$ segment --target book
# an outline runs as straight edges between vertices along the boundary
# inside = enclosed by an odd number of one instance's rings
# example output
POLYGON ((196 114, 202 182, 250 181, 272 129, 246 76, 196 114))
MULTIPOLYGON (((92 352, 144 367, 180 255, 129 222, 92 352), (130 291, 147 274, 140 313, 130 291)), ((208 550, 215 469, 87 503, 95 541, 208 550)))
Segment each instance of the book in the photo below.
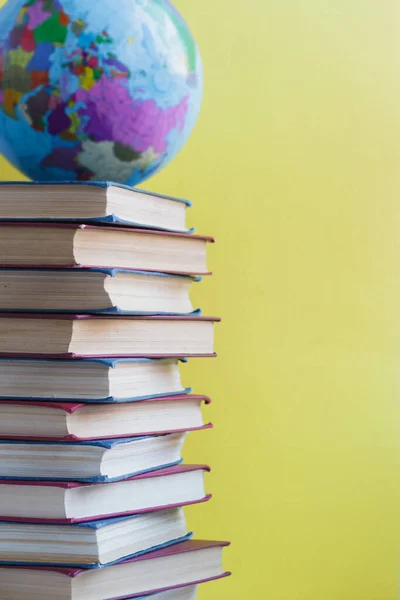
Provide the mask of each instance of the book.
MULTIPOLYGON (((169 591, 163 592, 149 596, 141 597, 136 597, 136 600, 196 600, 198 592, 198 586, 186 586, 181 588, 177 588, 169 591)), ((133 600, 132 599, 126 599, 128 600, 133 600)))
POLYGON ((196 540, 190 540, 110 566, 92 570, 54 567, 28 567, 6 566, 0 567, 0 588, 5 598, 26 598, 26 590, 29 590, 29 600, 43 600, 43 598, 63 598, 63 600, 104 600, 104 598, 116 598, 120 600, 139 597, 145 594, 168 591, 173 589, 219 579, 231 574, 223 570, 222 561, 223 548, 230 545, 226 542, 216 542, 196 540))
POLYGON ((83 401, 89 403, 131 402, 149 398, 168 396, 187 393, 191 390, 182 385, 177 359, 148 359, 144 358, 128 359, 76 359, 72 361, 67 359, 54 360, 33 358, 18 358, 0 357, 0 399, 41 400, 67 402, 83 401))
POLYGON ((11 439, 19 438, 27 440, 45 439, 49 441, 78 441, 124 437, 145 436, 157 434, 198 430, 212 425, 204 423, 201 410, 201 403, 210 403, 210 398, 198 395, 182 395, 148 400, 131 403, 90 404, 74 403, 42 403, 11 401, 0 401, 0 439, 11 439))
POLYGON ((155 358, 201 356, 214 356, 214 322, 220 320, 214 317, 150 316, 62 315, 18 313, 0 314, 0 355, 28 357, 38 356, 52 358, 97 357, 142 357, 155 358))
POLYGON ((130 228, 97 226, 78 224, 46 223, 12 223, 0 222, 0 267, 107 267, 184 274, 204 275, 209 273, 206 262, 206 245, 214 241, 211 237, 130 228))
POLYGON ((163 195, 111 182, 18 182, 0 182, 0 220, 65 221, 79 221, 83 223, 100 223, 121 224, 177 231, 187 231, 186 222, 186 210, 192 203, 187 200, 163 195))
POLYGON ((191 537, 187 529, 183 508, 175 508, 127 517, 119 517, 77 524, 60 524, 20 523, 0 521, 0 564, 39 565, 94 568, 115 563, 183 541, 191 537))
POLYGON ((204 475, 210 468, 203 465, 192 465, 180 464, 175 466, 147 472, 118 482, 102 483, 85 483, 48 481, 24 481, 6 480, 0 481, 0 519, 6 521, 50 523, 75 523, 103 519, 110 517, 145 513, 157 510, 206 502, 212 497, 205 492, 204 475))
POLYGON ((186 434, 169 434, 171 435, 152 436, 140 438, 121 438, 114 440, 108 440, 84 442, 46 442, 10 440, 0 440, 0 479, 28 479, 86 481, 117 481, 143 472, 176 464, 181 461, 181 452, 186 434))
POLYGON ((190 300, 189 289, 197 279, 187 276, 176 276, 160 273, 137 272, 112 269, 4 269, 0 270, 0 311, 47 312, 97 313, 120 314, 190 314, 196 312, 190 300))

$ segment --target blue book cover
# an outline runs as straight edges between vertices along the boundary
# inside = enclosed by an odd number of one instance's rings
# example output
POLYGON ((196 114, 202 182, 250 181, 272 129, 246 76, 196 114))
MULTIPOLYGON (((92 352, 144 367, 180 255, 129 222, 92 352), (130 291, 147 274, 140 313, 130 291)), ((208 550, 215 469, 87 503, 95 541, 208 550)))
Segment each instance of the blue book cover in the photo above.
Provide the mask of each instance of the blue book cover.
MULTIPOLYGON (((43 446, 50 447, 58 447, 63 446, 71 448, 77 447, 77 448, 86 446, 102 448, 106 451, 121 445, 135 443, 147 439, 157 437, 166 437, 166 435, 178 435, 176 434, 166 434, 158 436, 147 436, 85 441, 63 442, 62 441, 50 442, 18 440, 8 440, 0 439, 0 445, 30 446, 38 448, 43 446)), ((54 477, 34 477, 0 476, 0 481, 43 481, 91 483, 101 483, 122 481, 135 476, 175 466, 182 463, 184 459, 180 458, 179 460, 173 462, 157 465, 151 468, 123 474, 117 477, 110 477, 107 475, 101 475, 90 477, 64 477, 60 478, 54 477)))
MULTIPOLYGON (((169 390, 164 393, 142 396, 135 396, 124 398, 119 398, 115 396, 110 396, 103 398, 90 398, 62 397, 28 397, 12 396, 8 395, 4 396, 0 395, 0 400, 19 400, 36 402, 47 401, 64 403, 79 402, 86 404, 117 403, 129 403, 158 398, 168 397, 174 395, 188 394, 192 392, 192 388, 182 388, 182 390, 175 391, 169 390)), ((175 362, 175 359, 168 358, 164 359, 130 358, 115 359, 109 358, 76 358, 73 363, 90 365, 91 363, 96 364, 101 364, 114 370, 119 363, 130 363, 145 362, 143 363, 175 362)), ((61 363, 71 364, 70 359, 56 359, 9 357, 4 357, 0 356, 0 361, 16 361, 39 362, 57 365, 61 363)), ((183 358, 177 361, 186 363, 189 359, 183 358)))
MULTIPOLYGON (((71 568, 78 568, 87 570, 98 569, 115 565, 128 560, 132 559, 190 540, 193 536, 193 531, 186 535, 166 542, 162 544, 156 545, 135 553, 121 557, 117 560, 106 563, 94 563, 84 564, 76 563, 72 560, 68 563, 55 563, 49 562, 43 563, 37 563, 33 561, 0 561, 0 566, 46 567, 71 568)), ((131 519, 140 517, 139 516, 115 518, 102 521, 95 523, 91 523, 68 525, 57 525, 57 527, 71 527, 88 528, 96 530, 104 527, 114 522, 131 519)), ((28 528, 33 525, 23 523, 28 528)), ((46 527, 51 525, 45 524, 41 525, 46 527)), ((8 523, 3 521, 2 523, 8 523)))
MULTIPOLYGON (((0 281, 3 272, 17 271, 33 273, 31 271, 49 273, 72 273, 76 274, 83 273, 101 273, 114 279, 118 274, 133 275, 143 277, 150 277, 187 280, 196 283, 201 281, 202 277, 198 276, 182 275, 174 275, 165 273, 141 271, 130 269, 122 269, 101 267, 91 268, 51 268, 22 268, 2 267, 0 270, 0 281)), ((187 313, 152 311, 126 311, 117 306, 110 307, 96 310, 89 310, 85 307, 79 306, 73 307, 69 310, 33 309, 29 309, 25 308, 21 309, 16 308, 4 309, 0 304, 0 313, 21 313, 78 314, 92 314, 115 315, 148 316, 152 315, 159 316, 199 316, 203 313, 200 308, 187 313)))
MULTIPOLYGON (((186 199, 174 197, 137 188, 122 184, 109 181, 60 181, 56 182, 50 181, 43 182, 29 181, 1 181, 0 186, 45 186, 66 186, 93 187, 101 189, 107 189, 115 187, 144 195, 151 196, 183 204, 187 207, 192 207, 192 202, 186 199)), ((42 221, 57 222, 61 221, 68 222, 95 224, 102 224, 119 225, 127 227, 137 227, 149 229, 156 229, 170 231, 168 228, 157 227, 147 224, 140 223, 133 221, 127 221, 118 217, 115 213, 109 215, 83 219, 70 218, 58 219, 44 217, 27 219, 0 219, 3 221, 16 221, 21 220, 35 222, 44 222, 42 221)), ((183 233, 193 233, 195 228, 179 230, 183 233)))

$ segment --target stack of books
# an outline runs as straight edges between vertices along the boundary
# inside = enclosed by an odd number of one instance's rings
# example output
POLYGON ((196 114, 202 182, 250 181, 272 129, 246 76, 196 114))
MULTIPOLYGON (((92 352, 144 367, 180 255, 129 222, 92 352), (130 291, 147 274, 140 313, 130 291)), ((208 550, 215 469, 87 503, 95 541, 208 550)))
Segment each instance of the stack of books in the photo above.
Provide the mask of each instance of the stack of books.
POLYGON ((5 183, 0 188, 0 597, 10 599, 35 599, 95 600, 149 597, 159 600, 196 600, 198 584, 227 576, 222 567, 222 549, 228 543, 196 540, 187 529, 183 506, 209 501, 204 481, 208 466, 182 464, 182 449, 187 432, 212 427, 202 419, 202 407, 211 401, 205 396, 195 395, 181 383, 179 364, 192 356, 213 356, 214 317, 204 317, 190 304, 189 289, 206 273, 206 246, 213 241, 185 229, 186 202, 113 184, 59 184, 5 183))

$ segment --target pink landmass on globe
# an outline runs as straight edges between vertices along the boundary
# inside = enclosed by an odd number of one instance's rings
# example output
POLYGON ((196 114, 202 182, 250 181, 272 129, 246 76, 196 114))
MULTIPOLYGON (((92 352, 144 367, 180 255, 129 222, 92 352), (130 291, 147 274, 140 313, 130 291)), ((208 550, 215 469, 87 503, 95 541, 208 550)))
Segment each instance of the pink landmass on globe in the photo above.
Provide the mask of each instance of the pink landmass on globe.
POLYGON ((89 90, 79 89, 75 94, 75 103, 80 105, 78 113, 81 118, 87 118, 87 122, 84 127, 85 134, 98 141, 117 141, 124 145, 132 146, 137 152, 144 152, 152 147, 156 153, 160 154, 166 151, 168 145, 167 138, 169 132, 176 127, 183 131, 189 99, 185 96, 178 105, 164 109, 160 108, 153 99, 133 101, 126 86, 120 81, 103 77, 89 90))
POLYGON ((37 27, 51 16, 51 14, 43 11, 43 1, 33 5, 28 8, 27 12, 29 16, 29 20, 27 26, 28 30, 33 30, 37 28, 37 27))
POLYGON ((184 127, 185 116, 188 108, 188 98, 184 97, 178 105, 162 110, 153 99, 142 101, 137 100, 133 101, 132 126, 134 132, 134 136, 132 144, 134 148, 140 152, 146 151, 149 147, 153 147, 156 153, 160 154, 166 151, 168 145, 167 140, 168 133, 177 127, 181 131, 184 127))

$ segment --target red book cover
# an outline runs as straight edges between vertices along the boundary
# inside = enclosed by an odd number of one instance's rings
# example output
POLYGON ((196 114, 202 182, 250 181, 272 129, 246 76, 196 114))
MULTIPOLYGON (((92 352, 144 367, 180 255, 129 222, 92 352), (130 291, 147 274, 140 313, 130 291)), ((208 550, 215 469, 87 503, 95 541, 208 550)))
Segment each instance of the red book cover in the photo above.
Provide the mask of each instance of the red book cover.
MULTIPOLYGON (((0 515, 0 521, 24 523, 70 524, 101 520, 116 517, 130 516, 137 514, 143 514, 159 510, 204 503, 210 500, 212 496, 209 494, 197 500, 175 504, 162 505, 134 511, 127 511, 120 513, 106 514, 102 514, 89 518, 70 518, 58 519, 26 518, 16 517, 13 515, 0 515)), ((144 473, 116 483, 125 485, 129 482, 134 481, 148 479, 162 478, 194 471, 199 471, 210 472, 210 468, 206 465, 191 465, 182 464, 165 468, 155 471, 144 473)), ((105 483, 101 482, 91 483, 47 481, 34 480, 32 481, 22 480, 1 480, 0 485, 11 486, 40 487, 54 487, 65 490, 77 488, 84 488, 96 486, 113 485, 113 483, 105 483)))
MULTIPOLYGON (((60 441, 65 442, 88 441, 99 439, 114 439, 128 437, 139 437, 171 433, 178 433, 186 431, 195 431, 213 428, 211 422, 202 426, 183 429, 163 430, 135 433, 137 434, 125 433, 120 435, 93 437, 79 437, 72 434, 62 437, 30 436, 1 435, 1 439, 21 439, 29 441, 60 441)), ((28 401, 0 400, 0 405, 39 407, 56 409, 71 414, 75 413, 81 409, 90 406, 91 411, 95 413, 97 408, 106 406, 104 403, 97 405, 92 404, 88 405, 83 403, 41 402, 28 401)), ((207 404, 211 404, 211 399, 205 396, 192 394, 168 396, 143 400, 135 402, 134 405, 170 402, 183 402, 193 400, 198 400, 207 404)), ((113 403, 112 406, 117 410, 120 405, 113 403)), ((126 407, 126 404, 121 405, 126 407)))
MULTIPOLYGON (((206 243, 215 243, 214 237, 197 235, 190 233, 184 233, 154 230, 152 229, 143 229, 128 227, 115 227, 96 225, 52 222, 18 222, 0 221, 0 235, 1 233, 1 227, 26 228, 49 228, 82 230, 87 229, 124 232, 137 234, 179 238, 204 241, 206 243)), ((23 264, 4 264, 0 263, 0 267, 13 268, 85 268, 96 268, 96 265, 56 264, 52 263, 36 264, 31 265, 23 264)), ((188 273, 179 271, 179 274, 194 275, 210 275, 210 272, 188 273)), ((118 264, 113 267, 110 266, 106 268, 118 268, 118 264)), ((174 274, 174 271, 165 271, 163 272, 174 274)), ((144 269, 134 269, 139 271, 144 269)))

